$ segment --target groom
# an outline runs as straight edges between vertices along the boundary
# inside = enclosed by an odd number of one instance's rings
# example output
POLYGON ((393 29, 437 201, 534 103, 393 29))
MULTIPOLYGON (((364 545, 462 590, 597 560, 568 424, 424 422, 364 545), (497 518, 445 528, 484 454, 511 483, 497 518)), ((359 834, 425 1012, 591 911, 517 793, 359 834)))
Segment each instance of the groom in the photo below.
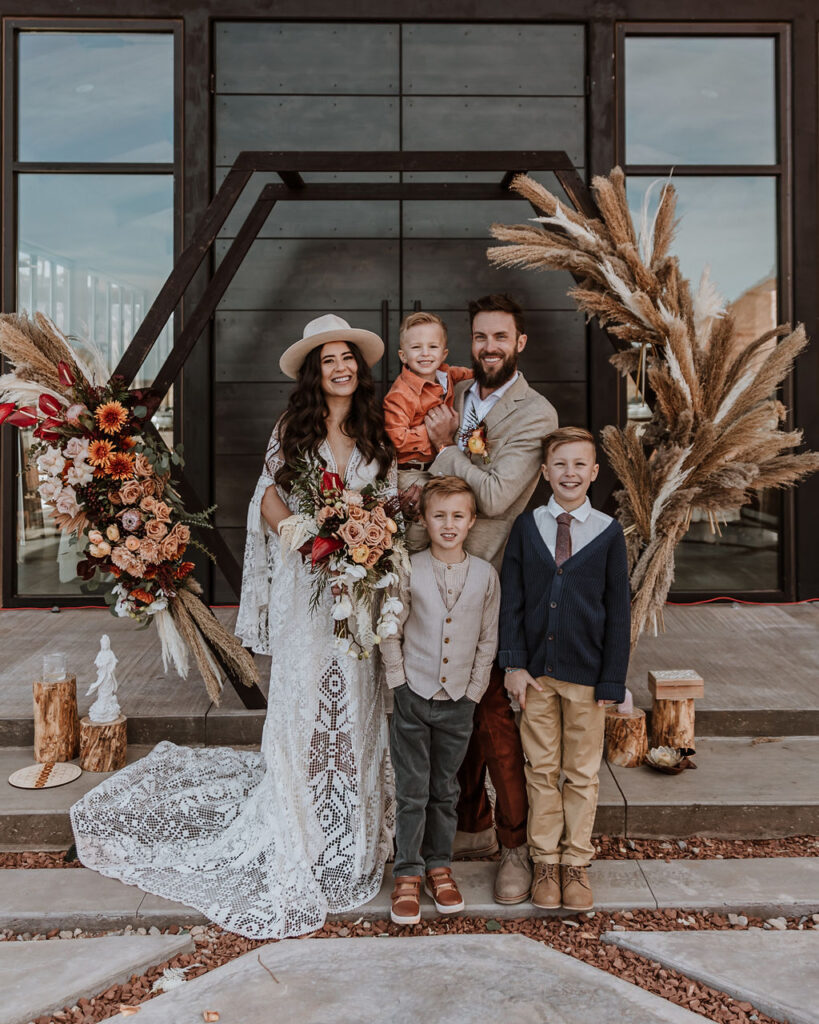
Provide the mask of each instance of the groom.
MULTIPOLYGON (((431 409, 424 423, 437 454, 429 470, 432 475, 455 475, 467 481, 477 497, 478 517, 465 545, 468 551, 487 560, 500 570, 504 548, 516 517, 523 511, 536 485, 543 459, 543 438, 558 426, 556 411, 548 401, 530 387, 518 369, 518 358, 527 343, 522 308, 507 295, 492 294, 469 303, 474 381, 465 380, 455 385, 454 410, 442 404, 431 409), (484 424, 487 460, 468 451, 463 432, 484 424)), ((527 803, 523 754, 519 734, 503 683, 503 671, 495 664, 487 691, 476 709, 472 738, 458 778, 461 788, 456 856, 479 857, 495 852, 497 844, 485 782, 487 767, 496 792, 495 821, 503 850, 494 885, 495 901, 511 905, 528 899, 533 876, 526 843, 527 803)))

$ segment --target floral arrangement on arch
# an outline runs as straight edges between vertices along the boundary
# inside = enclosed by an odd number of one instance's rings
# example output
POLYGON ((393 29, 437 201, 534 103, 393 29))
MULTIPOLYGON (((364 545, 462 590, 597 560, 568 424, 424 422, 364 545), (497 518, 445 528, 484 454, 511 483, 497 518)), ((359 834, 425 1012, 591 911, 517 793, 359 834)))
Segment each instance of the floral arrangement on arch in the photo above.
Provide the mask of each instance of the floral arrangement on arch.
POLYGON ((211 696, 217 703, 225 676, 252 686, 258 679, 253 659, 198 598, 202 590, 191 575, 196 565, 186 557, 191 544, 206 550, 191 537, 191 527, 208 527, 211 510, 187 512, 171 478, 171 465, 182 466, 181 446, 170 452, 155 432, 145 429, 150 422, 148 393, 127 388, 121 377, 101 383, 106 370, 97 356, 89 366, 48 318, 37 313, 32 320, 24 315, 0 316, 0 352, 15 365, 14 373, 0 377, 0 421, 33 431, 35 441, 29 452, 43 478, 38 491, 59 531, 75 540, 81 556, 76 568, 86 593, 101 588, 112 615, 131 618, 146 625, 156 622, 166 669, 170 659, 182 677, 188 676, 188 651, 192 652, 211 696))
POLYGON ((336 647, 355 658, 369 658, 374 645, 397 632, 399 613, 404 609, 401 601, 393 595, 382 597, 377 623, 372 627, 377 593, 399 582, 399 572, 408 572, 409 562, 402 534, 400 507, 397 496, 387 496, 386 489, 370 484, 360 490, 345 489, 339 475, 314 462, 305 462, 292 490, 300 511, 279 523, 279 535, 284 548, 310 560, 312 579, 311 609, 315 612, 327 587, 331 586, 334 597, 332 610, 336 647))

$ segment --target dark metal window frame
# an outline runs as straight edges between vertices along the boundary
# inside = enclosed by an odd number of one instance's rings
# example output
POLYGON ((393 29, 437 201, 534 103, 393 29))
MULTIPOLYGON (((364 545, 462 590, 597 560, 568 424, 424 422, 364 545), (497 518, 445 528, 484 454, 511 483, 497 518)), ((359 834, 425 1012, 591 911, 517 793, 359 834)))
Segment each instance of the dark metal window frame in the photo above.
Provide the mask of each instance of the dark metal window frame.
MULTIPOLYGON (((0 278, 0 308, 7 312, 17 308, 17 259, 18 179, 20 174, 168 175, 172 177, 174 200, 173 228, 174 254, 179 252, 182 240, 183 122, 183 24, 180 19, 70 18, 27 18, 7 17, 2 24, 3 95, 2 182, 1 189, 4 213, 2 232, 2 274, 0 278), (162 163, 44 161, 22 161, 18 159, 18 41, 20 33, 27 31, 76 33, 125 34, 130 33, 171 35, 173 39, 174 125, 173 161, 162 163)), ((0 519, 2 523, 2 605, 6 607, 48 607, 55 604, 65 607, 102 603, 81 595, 27 595, 18 591, 17 579, 16 510, 16 475, 23 469, 17 465, 16 432, 0 431, 0 461, 2 465, 0 519)), ((181 421, 181 401, 175 401, 174 418, 176 429, 181 421)))
MULTIPOLYGON (((777 302, 779 322, 793 322, 794 310, 792 254, 793 250, 793 164, 791 148, 791 26, 785 23, 705 22, 686 23, 659 22, 617 22, 616 27, 615 67, 616 97, 615 162, 622 166, 627 176, 667 176, 673 169, 673 177, 770 177, 776 181, 777 245, 777 302), (664 165, 630 164, 626 161, 626 85, 625 40, 633 36, 650 37, 766 37, 775 39, 775 65, 776 163, 762 165, 736 164, 686 164, 664 165)), ((741 590, 730 588, 725 591, 726 596, 748 597, 758 602, 792 600, 796 597, 796 560, 795 495, 792 488, 781 494, 781 525, 778 542, 780 588, 775 589, 741 590)), ((790 376, 782 386, 782 398, 788 410, 787 427, 793 429, 794 380, 790 376)), ((687 603, 715 597, 716 591, 677 591, 670 596, 676 601, 687 603)))

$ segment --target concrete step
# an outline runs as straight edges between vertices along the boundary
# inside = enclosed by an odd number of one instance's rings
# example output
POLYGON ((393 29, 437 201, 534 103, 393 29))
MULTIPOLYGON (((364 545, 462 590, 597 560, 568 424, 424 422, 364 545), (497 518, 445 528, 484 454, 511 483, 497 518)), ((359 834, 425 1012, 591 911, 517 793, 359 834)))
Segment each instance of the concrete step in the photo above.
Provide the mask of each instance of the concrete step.
MULTIPOLYGON (((819 913, 819 858, 752 858, 720 861, 597 861, 589 868, 597 910, 608 911, 673 908, 696 911, 745 914, 756 917, 790 916, 819 913)), ((200 912, 85 869, 0 869, 0 927, 19 932, 44 933, 53 929, 80 928, 89 931, 123 928, 189 926, 207 921, 200 912)), ((540 910, 527 902, 510 906, 496 904, 492 896, 496 862, 477 861, 456 863, 453 872, 463 892, 467 915, 500 919, 547 916, 561 912, 540 910)), ((371 902, 335 918, 339 920, 382 919, 389 917, 392 878, 389 865, 381 890, 371 902)), ((422 898, 422 915, 428 919, 438 917, 433 903, 425 894, 422 898)))
MULTIPOLYGON (((698 740, 697 769, 671 777, 648 768, 624 769, 604 763, 600 776, 600 793, 595 829, 599 833, 648 838, 683 837, 705 835, 729 838, 756 838, 819 833, 819 789, 814 782, 819 775, 819 737, 788 737, 765 743, 746 738, 705 738, 698 740)), ((68 808, 106 776, 84 772, 78 780, 60 788, 33 791, 2 787, 0 791, 0 850, 65 850, 72 841, 68 808)), ((31 748, 0 748, 0 780, 33 761, 31 748)), ((129 761, 145 755, 151 747, 131 745, 128 752, 129 761)))

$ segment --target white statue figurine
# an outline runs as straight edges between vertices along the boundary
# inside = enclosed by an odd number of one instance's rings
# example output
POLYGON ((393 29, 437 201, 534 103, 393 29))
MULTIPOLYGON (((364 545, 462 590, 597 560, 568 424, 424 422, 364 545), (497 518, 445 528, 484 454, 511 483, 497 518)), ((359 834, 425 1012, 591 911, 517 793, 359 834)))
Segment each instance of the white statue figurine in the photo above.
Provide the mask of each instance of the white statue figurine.
POLYGON ((109 636, 104 634, 101 638, 101 645, 100 650, 95 660, 95 665, 98 670, 97 678, 85 695, 91 695, 94 691, 98 691, 97 698, 89 710, 89 720, 96 724, 109 723, 116 720, 121 714, 120 706, 115 695, 118 685, 114 674, 118 659, 111 649, 109 636))

